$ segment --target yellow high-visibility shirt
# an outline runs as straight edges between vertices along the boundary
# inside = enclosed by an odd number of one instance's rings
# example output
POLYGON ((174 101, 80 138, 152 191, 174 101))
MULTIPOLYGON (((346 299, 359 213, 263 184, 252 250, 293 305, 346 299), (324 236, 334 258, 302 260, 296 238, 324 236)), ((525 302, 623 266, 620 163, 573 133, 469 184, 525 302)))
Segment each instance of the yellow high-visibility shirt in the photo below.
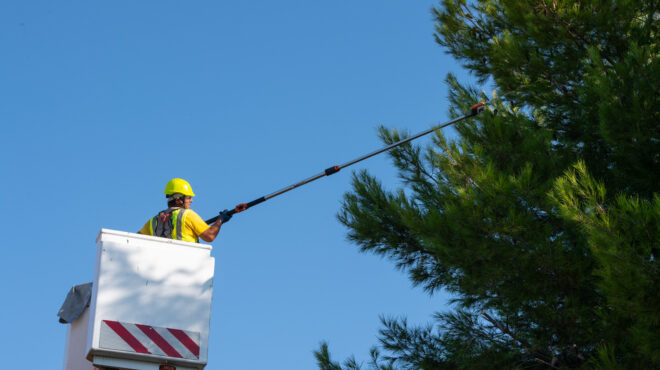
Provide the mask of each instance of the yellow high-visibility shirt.
MULTIPOLYGON (((182 224, 181 236, 181 240, 192 242, 199 242, 199 236, 210 227, 197 213, 192 210, 188 209, 185 213, 182 224)), ((150 218, 139 232, 140 234, 153 235, 152 226, 152 220, 150 218)))

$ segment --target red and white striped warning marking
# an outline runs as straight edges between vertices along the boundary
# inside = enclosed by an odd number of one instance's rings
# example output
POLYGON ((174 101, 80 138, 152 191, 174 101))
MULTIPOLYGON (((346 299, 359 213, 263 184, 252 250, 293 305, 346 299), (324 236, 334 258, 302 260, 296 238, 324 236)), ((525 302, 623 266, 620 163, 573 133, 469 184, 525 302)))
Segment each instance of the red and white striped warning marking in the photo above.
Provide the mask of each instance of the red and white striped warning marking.
POLYGON ((197 332, 186 331, 178 329, 156 327, 145 325, 119 322, 107 320, 103 320, 101 326, 99 347, 104 348, 122 351, 195 360, 199 359, 200 349, 200 334, 197 332))

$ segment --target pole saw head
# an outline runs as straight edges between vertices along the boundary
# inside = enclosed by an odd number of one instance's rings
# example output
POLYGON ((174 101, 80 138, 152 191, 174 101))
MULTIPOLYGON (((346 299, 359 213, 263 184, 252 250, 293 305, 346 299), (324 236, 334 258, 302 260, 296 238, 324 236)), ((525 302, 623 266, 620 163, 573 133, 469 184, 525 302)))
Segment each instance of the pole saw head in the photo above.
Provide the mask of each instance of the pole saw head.
POLYGON ((480 102, 470 107, 470 112, 469 116, 474 116, 478 114, 484 110, 485 108, 485 102, 480 102))

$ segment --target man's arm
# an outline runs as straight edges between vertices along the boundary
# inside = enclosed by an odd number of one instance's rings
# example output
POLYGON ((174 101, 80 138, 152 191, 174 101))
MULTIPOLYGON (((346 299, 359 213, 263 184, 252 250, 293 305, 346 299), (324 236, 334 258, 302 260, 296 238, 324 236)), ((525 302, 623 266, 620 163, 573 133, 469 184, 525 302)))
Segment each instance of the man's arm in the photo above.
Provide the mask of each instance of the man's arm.
POLYGON ((216 238, 218 234, 222 224, 222 220, 219 219, 207 229, 202 233, 199 236, 201 239, 207 242, 213 242, 215 238, 216 238))

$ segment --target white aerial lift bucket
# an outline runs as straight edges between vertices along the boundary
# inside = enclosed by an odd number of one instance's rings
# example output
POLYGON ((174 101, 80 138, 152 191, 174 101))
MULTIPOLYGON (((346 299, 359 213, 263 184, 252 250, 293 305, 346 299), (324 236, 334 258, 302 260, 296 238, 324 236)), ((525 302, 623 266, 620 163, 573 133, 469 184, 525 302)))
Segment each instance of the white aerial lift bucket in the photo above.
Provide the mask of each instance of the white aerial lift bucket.
POLYGON ((96 263, 90 305, 68 328, 64 368, 68 370, 90 370, 94 367, 145 370, 158 370, 161 365, 171 365, 178 370, 203 369, 207 362, 208 343, 214 271, 214 258, 210 256, 211 246, 106 229, 102 229, 97 239, 96 263))

